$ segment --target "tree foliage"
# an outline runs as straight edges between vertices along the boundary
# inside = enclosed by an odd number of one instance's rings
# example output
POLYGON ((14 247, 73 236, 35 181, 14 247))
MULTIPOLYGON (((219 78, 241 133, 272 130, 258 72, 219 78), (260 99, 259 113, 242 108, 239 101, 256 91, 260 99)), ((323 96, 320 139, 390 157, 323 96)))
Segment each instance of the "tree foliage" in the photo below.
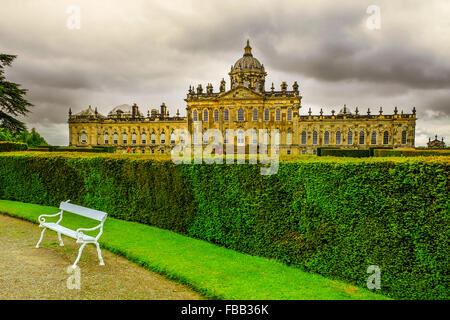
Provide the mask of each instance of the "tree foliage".
POLYGON ((24 130, 26 128, 24 123, 14 117, 26 115, 29 111, 29 107, 33 106, 23 97, 28 93, 26 89, 21 88, 20 84, 7 81, 4 72, 4 66, 10 66, 12 62, 16 57, 15 55, 0 54, 0 126, 7 129, 13 133, 17 133, 24 130))
POLYGON ((14 133, 7 129, 0 127, 0 141, 8 141, 21 142, 25 143, 30 147, 44 146, 48 144, 44 138, 33 128, 30 133, 27 129, 24 129, 18 133, 14 133))

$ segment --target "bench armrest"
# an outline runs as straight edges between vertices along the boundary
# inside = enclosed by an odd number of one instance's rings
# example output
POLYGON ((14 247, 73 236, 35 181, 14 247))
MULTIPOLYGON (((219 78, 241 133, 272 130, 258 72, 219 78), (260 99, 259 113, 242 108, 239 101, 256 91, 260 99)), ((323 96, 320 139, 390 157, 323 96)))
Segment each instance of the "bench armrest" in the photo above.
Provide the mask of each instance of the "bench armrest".
MULTIPOLYGON (((103 227, 103 223, 101 223, 97 226, 92 228, 79 228, 76 230, 76 234, 77 240, 81 240, 84 234, 82 231, 93 231, 95 230, 103 227)), ((97 236, 96 239, 98 239, 100 235, 101 235, 103 230, 101 228, 101 230, 97 236)))
MULTIPOLYGON (((55 214, 50 215, 48 214, 43 214, 38 217, 38 221, 40 224, 41 226, 41 224, 46 222, 45 216, 46 217, 55 217, 61 215, 62 215, 62 211, 59 212, 55 214)), ((58 222, 62 219, 59 219, 57 223, 60 223, 58 222)))

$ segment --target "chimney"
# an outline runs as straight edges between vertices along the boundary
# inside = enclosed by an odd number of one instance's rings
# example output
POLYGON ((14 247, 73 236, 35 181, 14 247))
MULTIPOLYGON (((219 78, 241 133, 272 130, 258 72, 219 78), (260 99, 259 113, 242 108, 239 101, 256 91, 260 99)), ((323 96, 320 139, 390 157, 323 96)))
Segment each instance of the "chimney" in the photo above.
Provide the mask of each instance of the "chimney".
POLYGON ((137 104, 135 102, 132 107, 132 117, 134 118, 138 117, 139 113, 137 104))

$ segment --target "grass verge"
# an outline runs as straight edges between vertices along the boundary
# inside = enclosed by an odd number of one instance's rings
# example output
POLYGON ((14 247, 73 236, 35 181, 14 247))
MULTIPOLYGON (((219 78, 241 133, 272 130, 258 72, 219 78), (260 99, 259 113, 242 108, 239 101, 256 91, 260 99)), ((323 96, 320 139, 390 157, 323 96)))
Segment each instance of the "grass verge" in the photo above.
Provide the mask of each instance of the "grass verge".
MULTIPOLYGON (((387 299, 383 296, 336 280, 328 279, 319 275, 305 272, 300 269, 283 264, 274 260, 244 254, 200 240, 187 237, 173 232, 142 224, 111 218, 107 218, 104 227, 104 232, 100 240, 101 246, 110 251, 124 256, 128 259, 144 267, 187 285, 209 298, 217 299, 274 300, 313 299, 387 299)), ((0 200, 0 212, 34 222, 40 214, 52 214, 58 212, 59 208, 5 200, 0 200)), ((65 212, 61 224, 70 228, 87 227, 95 226, 96 222, 65 212)))

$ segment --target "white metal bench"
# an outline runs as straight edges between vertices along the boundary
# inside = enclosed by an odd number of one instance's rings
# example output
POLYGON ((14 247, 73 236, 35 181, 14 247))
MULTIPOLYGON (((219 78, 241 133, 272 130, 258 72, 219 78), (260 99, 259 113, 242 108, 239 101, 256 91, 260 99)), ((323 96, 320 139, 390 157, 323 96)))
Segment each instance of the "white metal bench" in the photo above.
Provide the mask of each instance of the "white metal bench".
POLYGON ((100 261, 100 265, 104 265, 104 263, 98 241, 103 232, 103 225, 107 217, 107 213, 100 211, 76 205, 69 203, 70 199, 65 202, 61 202, 59 209, 62 209, 58 214, 48 215, 43 214, 38 217, 39 227, 43 228, 40 239, 36 245, 37 249, 43 238, 46 228, 57 232, 59 240, 61 246, 64 246, 61 236, 61 234, 76 239, 76 243, 81 243, 79 250, 78 256, 72 267, 75 268, 81 256, 83 250, 87 243, 96 244, 98 256, 100 261), (101 222, 98 226, 91 228, 78 228, 76 231, 63 226, 59 224, 63 218, 63 212, 65 211, 99 221, 101 222), (99 232, 96 237, 90 236, 83 233, 82 231, 93 231, 99 229, 99 232), (45 217, 56 217, 60 216, 59 220, 55 223, 50 222, 46 222, 45 217))

